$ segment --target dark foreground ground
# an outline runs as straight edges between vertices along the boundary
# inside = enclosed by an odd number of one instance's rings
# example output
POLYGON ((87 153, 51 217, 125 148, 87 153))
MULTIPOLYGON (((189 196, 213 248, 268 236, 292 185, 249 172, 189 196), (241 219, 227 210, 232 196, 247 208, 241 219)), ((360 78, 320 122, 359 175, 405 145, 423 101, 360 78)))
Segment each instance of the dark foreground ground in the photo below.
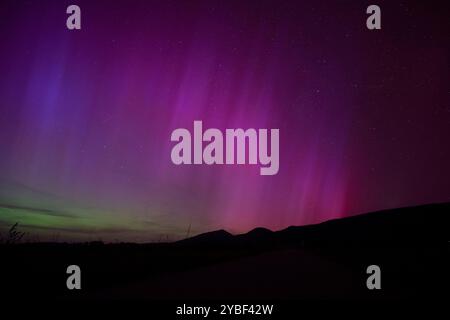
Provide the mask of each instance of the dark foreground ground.
POLYGON ((275 301, 305 299, 355 299, 359 300, 386 299, 448 299, 450 287, 450 204, 438 204, 376 212, 305 227, 292 227, 275 233, 265 229, 256 229, 244 235, 233 236, 224 231, 208 233, 178 242, 165 244, 107 244, 97 243, 77 244, 43 243, 11 245, 0 246, 0 281, 3 300, 50 299, 138 299, 190 301, 248 301, 275 301), (70 291, 66 288, 66 267, 73 264, 79 265, 82 273, 82 289, 70 291), (373 264, 381 267, 381 290, 368 290, 366 286, 366 268, 373 264))

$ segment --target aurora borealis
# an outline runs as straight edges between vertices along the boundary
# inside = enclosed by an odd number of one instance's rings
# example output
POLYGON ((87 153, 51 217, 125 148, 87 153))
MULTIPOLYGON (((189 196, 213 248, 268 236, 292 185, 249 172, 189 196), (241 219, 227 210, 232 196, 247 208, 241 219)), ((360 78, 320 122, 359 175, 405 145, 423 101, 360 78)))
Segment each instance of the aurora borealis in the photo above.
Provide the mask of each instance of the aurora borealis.
POLYGON ((303 225, 374 210, 450 200, 450 135, 448 10, 439 10, 440 3, 426 4, 422 1, 379 2, 383 15, 382 30, 368 31, 365 25, 367 2, 317 1, 98 1, 75 1, 82 11, 82 30, 68 30, 65 26, 67 1, 10 1, 0 3, 0 225, 4 229, 16 221, 34 239, 130 241, 152 241, 178 239, 186 235, 218 229, 239 233, 261 226, 276 230, 292 225, 303 225), (199 165, 177 166, 171 162, 171 133, 174 129, 190 127, 195 120, 201 120, 207 128, 280 128, 280 167, 276 176, 260 176, 259 167, 250 165, 216 166, 199 165))

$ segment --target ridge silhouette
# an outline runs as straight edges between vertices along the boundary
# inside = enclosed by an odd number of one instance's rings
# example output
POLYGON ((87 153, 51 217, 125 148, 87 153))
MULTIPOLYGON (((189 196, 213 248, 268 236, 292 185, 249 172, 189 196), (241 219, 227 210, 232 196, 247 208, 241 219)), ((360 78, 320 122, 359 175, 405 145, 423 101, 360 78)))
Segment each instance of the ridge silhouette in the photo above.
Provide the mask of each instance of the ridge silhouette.
POLYGON ((393 209, 388 209, 331 220, 316 224, 301 226, 291 226, 275 232, 265 228, 256 228, 244 234, 232 235, 224 230, 218 230, 197 235, 193 237, 175 242, 179 244, 202 245, 221 245, 237 243, 241 245, 246 242, 260 242, 266 244, 270 242, 274 244, 292 244, 305 243, 326 245, 351 244, 356 242, 362 244, 386 244, 423 243, 450 240, 450 203, 439 203, 393 209))

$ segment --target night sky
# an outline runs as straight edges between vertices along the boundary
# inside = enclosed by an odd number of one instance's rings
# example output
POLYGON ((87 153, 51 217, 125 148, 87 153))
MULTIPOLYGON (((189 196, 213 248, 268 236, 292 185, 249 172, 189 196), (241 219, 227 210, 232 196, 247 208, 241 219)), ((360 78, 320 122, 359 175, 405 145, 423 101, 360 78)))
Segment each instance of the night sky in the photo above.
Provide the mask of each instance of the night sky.
POLYGON ((366 9, 373 1, 98 1, 33 1, 16 0, 0 2, 0 230, 18 221, 30 240, 62 240, 149 241, 172 240, 219 228, 238 234, 259 226, 276 230, 292 225, 302 225, 382 209, 438 202, 450 201, 450 129, 449 2, 405 1, 376 1, 382 11, 382 30, 369 31, 366 27, 366 9), (280 132, 280 169, 276 176, 260 176, 260 165, 174 165, 171 161, 171 132, 178 127, 192 129, 194 120, 202 120, 204 128, 278 128, 280 132), (66 29, 66 9, 71 3, 81 6, 82 30, 66 29))

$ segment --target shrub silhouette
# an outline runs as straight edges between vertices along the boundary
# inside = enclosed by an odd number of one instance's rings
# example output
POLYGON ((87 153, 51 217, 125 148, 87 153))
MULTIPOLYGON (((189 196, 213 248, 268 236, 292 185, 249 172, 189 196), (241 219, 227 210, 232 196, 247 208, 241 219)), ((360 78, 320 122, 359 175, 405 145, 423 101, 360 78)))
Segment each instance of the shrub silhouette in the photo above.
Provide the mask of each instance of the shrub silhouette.
POLYGON ((2 242, 6 244, 15 244, 20 242, 25 234, 25 233, 18 230, 18 222, 17 222, 13 225, 12 225, 8 232, 6 237, 3 240, 3 236, 0 242, 2 242))

